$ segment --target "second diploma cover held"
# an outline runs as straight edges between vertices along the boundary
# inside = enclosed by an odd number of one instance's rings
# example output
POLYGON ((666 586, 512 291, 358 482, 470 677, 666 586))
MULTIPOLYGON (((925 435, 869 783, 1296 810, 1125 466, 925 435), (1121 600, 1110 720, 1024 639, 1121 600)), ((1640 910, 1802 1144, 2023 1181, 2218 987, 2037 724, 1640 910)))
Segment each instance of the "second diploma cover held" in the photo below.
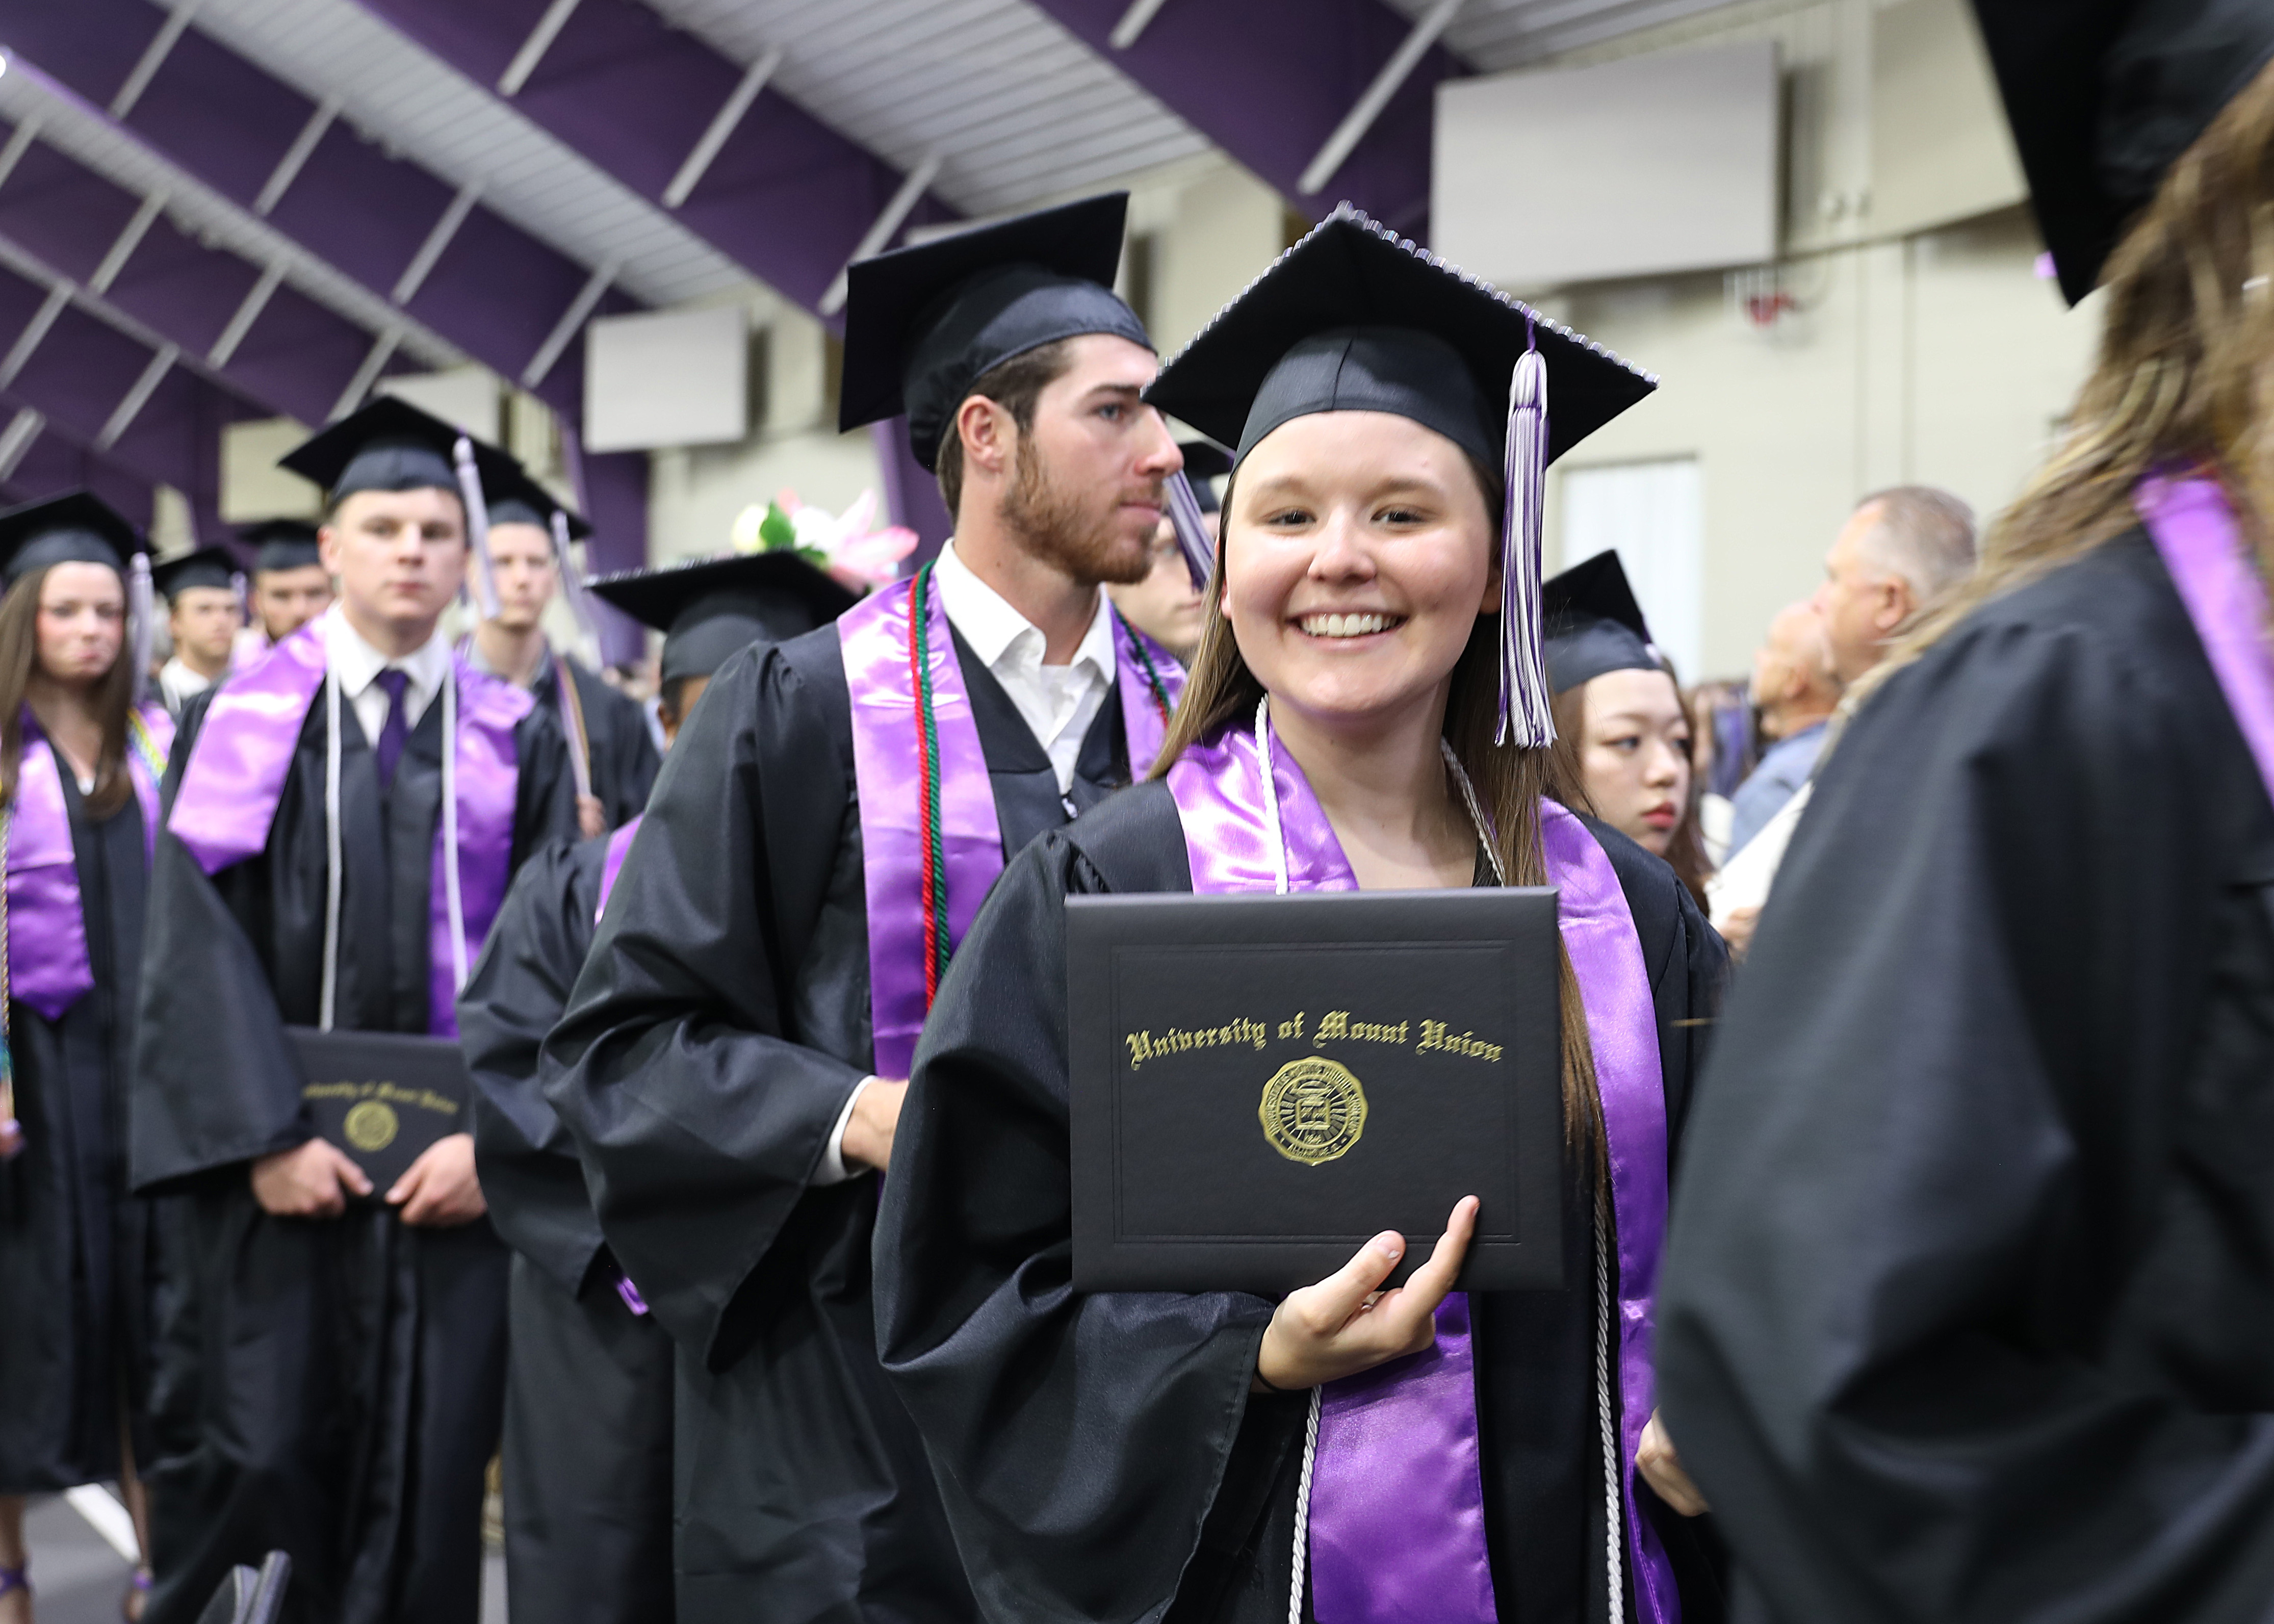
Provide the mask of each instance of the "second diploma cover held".
POLYGON ((1481 1209, 1459 1283, 1465 1290, 1561 1288, 1561 1159, 1563 1153, 1556 897, 1551 889, 1479 889, 1465 891, 1242 896, 1082 896, 1068 899, 1073 1282, 1077 1290, 1243 1290, 1275 1296, 1329 1275, 1375 1233, 1395 1228, 1409 1243, 1396 1281, 1425 1259, 1458 1198, 1476 1194, 1481 1209))

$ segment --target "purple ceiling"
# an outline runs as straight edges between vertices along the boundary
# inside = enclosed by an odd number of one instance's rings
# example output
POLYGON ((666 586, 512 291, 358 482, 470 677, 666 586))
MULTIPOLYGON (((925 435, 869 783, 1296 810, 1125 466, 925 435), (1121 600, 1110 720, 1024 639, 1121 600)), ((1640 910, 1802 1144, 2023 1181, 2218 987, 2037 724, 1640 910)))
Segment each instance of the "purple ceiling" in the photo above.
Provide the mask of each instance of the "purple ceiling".
MULTIPOLYGON (((512 102, 515 109, 644 198, 658 201, 742 79, 744 69, 634 0, 582 0, 512 102)), ((674 216, 787 297, 813 310, 866 231, 902 184, 903 175, 777 94, 759 94, 674 216)), ((548 0, 361 0, 371 10, 483 86, 494 86, 547 7, 548 0)), ((927 197, 910 217, 911 224, 955 218, 954 211, 927 197)))
POLYGON ((1426 235, 1429 197, 1434 90, 1438 82, 1469 71, 1442 47, 1433 46, 1323 190, 1311 198, 1297 198, 1298 178, 1412 29, 1412 24, 1380 0, 1241 0, 1236 4, 1171 4, 1163 7, 1132 49, 1115 51, 1108 37, 1127 9, 1127 0, 1034 0, 1037 5, 1313 218, 1322 217, 1338 200, 1348 199, 1392 228, 1420 239, 1426 235))

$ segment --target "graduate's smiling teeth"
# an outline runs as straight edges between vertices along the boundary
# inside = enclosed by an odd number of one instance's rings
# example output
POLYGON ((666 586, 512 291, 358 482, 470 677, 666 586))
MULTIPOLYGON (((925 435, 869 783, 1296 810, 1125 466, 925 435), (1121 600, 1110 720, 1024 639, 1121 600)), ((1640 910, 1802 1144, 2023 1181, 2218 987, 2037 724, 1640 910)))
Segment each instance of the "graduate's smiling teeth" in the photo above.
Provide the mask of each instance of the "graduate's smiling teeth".
POLYGON ((1324 638, 1349 638, 1374 635, 1393 629, 1403 623, 1404 617, 1376 612, 1365 613, 1314 613, 1296 617, 1296 622, 1299 629, 1307 635, 1324 638))

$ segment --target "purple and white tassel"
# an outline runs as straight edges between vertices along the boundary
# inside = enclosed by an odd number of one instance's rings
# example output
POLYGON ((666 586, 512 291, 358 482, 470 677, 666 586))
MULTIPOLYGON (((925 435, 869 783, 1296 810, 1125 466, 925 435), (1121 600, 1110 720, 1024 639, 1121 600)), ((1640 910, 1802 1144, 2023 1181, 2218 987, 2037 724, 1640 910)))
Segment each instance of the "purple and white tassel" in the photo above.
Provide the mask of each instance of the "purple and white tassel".
POLYGON ((1502 568, 1502 661, 1497 742, 1528 748, 1544 748, 1555 740, 1552 698, 1547 673, 1542 625, 1542 540, 1546 471, 1548 455, 1547 374, 1545 359, 1534 347, 1519 357, 1511 376, 1505 452, 1505 500, 1502 568))
POLYGON ((580 573, 573 559, 567 513, 556 506, 551 514, 550 523, 563 595, 580 635, 596 651, 599 647, 599 635, 580 573))
POLYGON ((1181 468, 1164 481, 1169 515, 1195 590, 1205 594, 1215 562, 1215 547, 1205 524, 1205 518, 1187 477, 1181 468))
POLYGON ((488 547, 489 524, 485 497, 471 440, 461 434, 454 445, 454 462, 467 522, 468 538, 475 565, 469 576, 478 619, 485 620, 494 619, 500 612, 488 547))
POLYGON ((128 648, 132 671, 132 702, 138 707, 146 701, 149 681, 154 629, 154 592, 152 571, 147 554, 138 550, 131 557, 127 574, 128 648))

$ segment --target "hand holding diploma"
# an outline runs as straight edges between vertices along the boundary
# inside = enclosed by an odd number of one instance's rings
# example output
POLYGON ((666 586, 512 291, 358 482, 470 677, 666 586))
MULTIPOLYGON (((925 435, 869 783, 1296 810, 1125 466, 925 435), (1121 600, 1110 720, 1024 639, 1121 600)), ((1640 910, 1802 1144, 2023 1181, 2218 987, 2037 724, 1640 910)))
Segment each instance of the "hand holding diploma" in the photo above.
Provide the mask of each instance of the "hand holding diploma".
POLYGON ((426 1148, 388 1192, 385 1200, 398 1208, 403 1222, 415 1227, 457 1227, 480 1217, 488 1210, 478 1180, 472 1135, 464 1132, 444 1135, 426 1148))
POLYGON ((1267 1328, 1258 1355, 1257 1373, 1262 1386, 1283 1391, 1299 1390, 1355 1374, 1432 1346, 1435 1338, 1434 1310, 1451 1289, 1475 1227, 1480 1201, 1472 1195, 1457 1202, 1429 1259, 1412 1274, 1404 1286, 1383 1290, 1382 1284, 1404 1254, 1405 1239, 1392 1230, 1370 1239, 1337 1274, 1283 1298, 1267 1328))
POLYGON ((347 1196, 368 1196, 373 1186, 353 1160, 326 1140, 317 1137, 294 1148, 259 1158, 252 1164, 251 1183, 260 1206, 271 1215, 298 1217, 336 1217, 344 1211, 347 1196))
POLYGON ((841 1148, 847 1168, 858 1165, 883 1171, 888 1167, 897 1125, 908 1086, 907 1081, 875 1078, 865 1083, 846 1123, 841 1148))

